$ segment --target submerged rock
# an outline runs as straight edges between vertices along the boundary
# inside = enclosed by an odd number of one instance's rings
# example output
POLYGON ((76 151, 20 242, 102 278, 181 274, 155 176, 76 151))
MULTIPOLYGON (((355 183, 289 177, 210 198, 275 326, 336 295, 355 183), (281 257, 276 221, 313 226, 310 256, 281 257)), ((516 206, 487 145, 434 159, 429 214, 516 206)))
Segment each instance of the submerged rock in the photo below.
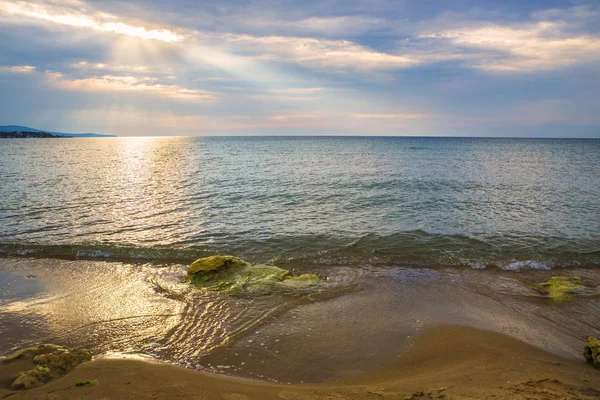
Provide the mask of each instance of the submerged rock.
POLYGON ((290 287, 304 287, 307 285, 317 284, 320 282, 320 278, 314 274, 305 274, 298 276, 287 276, 280 284, 290 287))
POLYGON ((571 294, 579 292, 583 290, 584 286, 581 281, 581 278, 577 276, 553 276, 548 281, 541 283, 536 286, 536 290, 555 301, 560 302, 568 300, 571 298, 571 294))
POLYGON ((584 347, 583 355, 587 360, 600 369, 600 340, 594 337, 590 336, 587 343, 584 347))
POLYGON ((33 368, 19 373, 11 386, 11 389, 28 389, 40 386, 56 379, 64 375, 74 367, 84 362, 91 360, 92 356, 90 350, 80 349, 69 349, 65 347, 51 344, 43 344, 36 347, 22 349, 0 360, 2 364, 8 364, 19 361, 32 361, 33 368))
POLYGON ((290 271, 272 265, 253 265, 237 257, 229 256, 211 256, 196 260, 189 267, 187 275, 188 281, 195 286, 212 290, 237 292, 244 291, 259 291, 279 287, 283 288, 304 289, 314 287, 321 282, 320 278, 313 274, 306 274, 298 276, 291 275, 290 271))

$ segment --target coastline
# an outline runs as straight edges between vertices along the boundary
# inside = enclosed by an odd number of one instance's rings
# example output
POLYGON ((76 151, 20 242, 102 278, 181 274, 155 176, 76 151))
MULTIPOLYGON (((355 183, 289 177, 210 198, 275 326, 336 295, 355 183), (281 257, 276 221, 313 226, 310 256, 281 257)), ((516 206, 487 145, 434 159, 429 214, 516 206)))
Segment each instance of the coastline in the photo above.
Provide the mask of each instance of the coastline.
MULTIPOLYGON (((507 336, 477 329, 448 325, 425 330, 416 340, 415 346, 386 367, 329 383, 290 385, 268 383, 222 376, 161 363, 139 360, 102 357, 79 366, 65 376, 44 386, 26 391, 11 391, 4 387, 0 389, 0 398, 21 399, 122 399, 126 398, 145 399, 226 399, 230 400, 259 399, 448 399, 600 399, 600 371, 582 361, 564 358, 544 351, 507 336), (75 387, 77 380, 97 380, 99 384, 89 387, 75 387)), ((0 381, 7 381, 6 369, 1 369, 0 381)))

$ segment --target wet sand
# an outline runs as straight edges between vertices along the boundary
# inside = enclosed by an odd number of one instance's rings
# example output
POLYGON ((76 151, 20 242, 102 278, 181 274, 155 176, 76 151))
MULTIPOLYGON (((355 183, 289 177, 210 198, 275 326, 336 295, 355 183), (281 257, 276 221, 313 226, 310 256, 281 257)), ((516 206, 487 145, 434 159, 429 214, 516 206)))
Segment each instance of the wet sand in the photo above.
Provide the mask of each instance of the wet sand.
POLYGON ((266 295, 237 297, 197 290, 185 282, 186 265, 158 265, 82 260, 0 258, 0 355, 42 342, 90 349, 97 357, 59 380, 41 388, 25 392, 11 392, 7 388, 23 366, 0 367, 0 397, 54 399, 197 398, 201 399, 404 398, 584 399, 600 397, 600 372, 584 362, 581 352, 586 336, 600 334, 600 298, 596 284, 600 279, 597 269, 575 269, 564 272, 580 275, 590 290, 566 303, 554 303, 531 288, 554 273, 550 271, 513 272, 486 270, 400 267, 380 269, 330 268, 325 271, 332 290, 290 297, 276 292, 266 295), (99 380, 94 387, 74 387, 76 380, 99 380))
MULTIPOLYGON (((291 400, 314 399, 567 399, 600 399, 600 371, 582 361, 559 357, 503 335, 471 328, 452 326, 444 326, 426 330, 417 339, 414 347, 384 368, 330 383, 295 385, 276 384, 231 378, 169 365, 138 360, 101 358, 79 366, 62 378, 39 388, 20 392, 10 391, 4 387, 0 389, 0 398, 25 399, 221 399, 233 400, 254 399, 282 399, 291 400), (97 380, 99 384, 89 387, 75 387, 77 380, 97 380)), ((0 371, 0 382, 6 384, 8 375, 15 372, 2 367, 0 371)))

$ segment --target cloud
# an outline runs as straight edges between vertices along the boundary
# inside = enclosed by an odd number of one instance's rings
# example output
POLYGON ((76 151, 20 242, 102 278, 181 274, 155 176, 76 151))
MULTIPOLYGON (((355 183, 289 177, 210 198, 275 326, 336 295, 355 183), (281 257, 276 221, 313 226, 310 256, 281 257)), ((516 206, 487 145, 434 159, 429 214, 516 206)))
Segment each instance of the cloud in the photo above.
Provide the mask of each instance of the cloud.
POLYGON ((313 17, 304 19, 295 23, 298 29, 304 29, 308 31, 318 32, 328 35, 338 35, 352 33, 352 34, 361 33, 374 29, 381 29, 388 25, 385 20, 377 18, 371 18, 363 16, 338 16, 334 17, 313 17))
POLYGON ((152 69, 148 66, 138 65, 122 65, 106 63, 97 63, 85 61, 79 61, 81 62, 71 63, 69 66, 74 69, 79 70, 84 70, 119 71, 124 71, 134 73, 146 73, 152 69))
POLYGON ((276 36, 260 36, 227 34, 220 37, 236 51, 242 51, 246 53, 252 53, 262 60, 271 60, 296 63, 311 68, 348 69, 360 71, 377 70, 390 70, 409 67, 418 65, 421 61, 409 55, 399 55, 380 52, 347 40, 333 40, 304 37, 276 36))
POLYGON ((308 87, 304 88, 294 88, 278 89, 274 89, 270 92, 279 93, 294 94, 298 94, 303 95, 316 93, 325 91, 329 90, 328 88, 318 87, 308 87))
POLYGON ((352 117, 362 119, 387 119, 410 120, 425 119, 432 118, 436 118, 436 115, 422 114, 354 114, 352 117))
POLYGON ((35 71, 36 70, 36 66, 25 65, 22 65, 18 66, 0 66, 0 73, 4 72, 11 73, 31 73, 35 71))
POLYGON ((417 17, 398 6, 398 12, 386 14, 341 3, 332 8, 332 3, 270 6, 261 1, 242 5, 238 2, 186 2, 164 3, 140 1, 128 2, 77 0, 0 0, 0 30, 6 37, 0 70, 3 83, 13 98, 27 99, 1 111, 3 118, 13 118, 18 112, 35 123, 41 104, 47 103, 48 121, 60 112, 68 119, 70 111, 84 106, 97 111, 97 124, 102 124, 109 105, 123 114, 113 118, 116 127, 127 113, 139 112, 140 127, 130 132, 172 132, 169 126, 182 126, 190 133, 208 131, 247 133, 292 128, 303 134, 322 129, 321 133, 374 132, 442 133, 451 123, 482 127, 488 124, 521 126, 556 122, 598 124, 588 116, 598 115, 598 87, 594 62, 600 61, 598 10, 586 7, 540 10, 526 15, 536 5, 510 5, 488 9, 458 6, 456 2, 433 10, 425 4, 417 17), (157 120, 146 123, 145 116, 164 111, 164 125, 157 120), (536 103, 541 98, 572 101, 536 103))
POLYGON ((342 36, 356 36, 372 30, 381 30, 389 27, 389 23, 383 19, 357 15, 323 16, 315 16, 293 19, 288 15, 267 16, 261 13, 260 15, 238 15, 231 17, 229 21, 223 21, 224 24, 228 22, 233 25, 238 29, 242 29, 247 33, 268 32, 271 34, 294 35, 318 35, 339 37, 342 36))
POLYGON ((268 119, 272 121, 283 121, 298 120, 315 119, 323 117, 319 114, 293 114, 291 115, 278 115, 270 116, 268 119))
POLYGON ((293 115, 258 116, 236 115, 217 116, 213 115, 174 115, 159 112, 151 115, 145 115, 143 119, 151 121, 151 129, 159 128, 171 132, 175 131, 184 135, 209 133, 226 134, 233 132, 240 133, 247 133, 248 130, 259 129, 259 133, 264 134, 266 130, 282 128, 325 128, 335 126, 326 117, 317 114, 293 115))
MULTIPOLYGON (((78 0, 66 0, 40 3, 14 0, 0 2, 0 14, 7 23, 33 24, 46 22, 68 27, 80 28, 172 43, 195 38, 197 46, 190 45, 182 51, 199 54, 203 62, 226 68, 243 63, 243 59, 301 65, 305 68, 335 72, 387 72, 450 61, 489 72, 526 72, 552 70, 600 60, 600 36, 582 31, 583 26, 596 18, 599 11, 584 7, 539 11, 531 15, 528 23, 499 23, 464 20, 455 15, 452 22, 444 21, 445 26, 454 24, 453 28, 439 29, 439 21, 433 20, 415 25, 421 27, 387 50, 378 50, 353 41, 293 35, 299 32, 337 36, 347 31, 375 29, 393 31, 393 25, 390 20, 357 15, 347 16, 315 16, 293 20, 258 18, 267 25, 265 29, 282 33, 262 36, 258 35, 231 33, 198 32, 187 29, 153 29, 145 27, 151 23, 144 21, 129 22, 128 18, 92 9, 89 4, 78 0)), ((121 65, 121 70, 130 70, 135 67, 121 65)), ((251 17, 244 24, 252 24, 256 17, 251 17)), ((101 63, 95 67, 102 70, 101 63)))
POLYGON ((89 13, 87 4, 72 0, 67 2, 51 3, 37 3, 26 1, 17 1, 3 0, 0 4, 0 12, 9 16, 6 22, 14 22, 13 17, 21 17, 20 23, 30 23, 34 21, 43 21, 70 27, 83 28, 135 37, 147 40, 151 39, 166 42, 177 42, 183 40, 183 36, 167 29, 148 29, 142 26, 135 26, 119 20, 117 16, 101 12, 89 13))
POLYGON ((161 83, 157 78, 149 77, 119 76, 107 75, 73 79, 66 78, 63 74, 54 72, 47 72, 46 77, 51 86, 64 90, 91 92, 97 92, 146 93, 165 97, 176 100, 191 102, 213 102, 218 98, 212 93, 198 89, 191 89, 175 85, 161 83))
MULTIPOLYGON (((477 21, 452 21, 457 27, 440 30, 432 23, 432 28, 426 28, 399 42, 394 51, 379 51, 348 40, 334 40, 321 38, 277 35, 261 36, 242 34, 222 34, 216 39, 227 45, 232 53, 239 53, 262 60, 299 64, 308 68, 342 72, 347 71, 367 72, 392 71, 450 61, 489 72, 505 72, 522 73, 553 70, 600 60, 600 37, 581 31, 581 24, 595 14, 587 8, 568 9, 560 20, 556 11, 535 14, 534 19, 543 16, 547 19, 524 23, 508 23, 502 24, 477 21)), ((335 21, 330 18, 320 22, 326 25, 335 21)))
POLYGON ((600 9, 595 9, 581 5, 568 8, 554 8, 537 11, 532 14, 533 17, 540 20, 553 21, 567 21, 573 25, 579 25, 583 22, 589 21, 597 25, 597 21, 600 16, 600 9))
POLYGON ((468 66, 489 72, 520 73, 555 70, 575 65, 600 61, 600 36, 582 32, 578 24, 579 18, 590 15, 581 9, 564 11, 565 20, 557 20, 558 15, 556 11, 540 12, 535 15, 554 19, 535 22, 512 24, 478 23, 464 23, 465 27, 450 29, 418 35, 422 39, 431 39, 434 46, 455 55, 456 59, 462 59, 468 66))
POLYGON ((344 90, 348 89, 336 88, 312 87, 308 87, 306 88, 287 88, 266 90, 264 93, 248 95, 250 97, 259 100, 265 100, 275 102, 285 102, 289 101, 293 102, 304 101, 318 101, 328 97, 335 93, 335 91, 344 90))

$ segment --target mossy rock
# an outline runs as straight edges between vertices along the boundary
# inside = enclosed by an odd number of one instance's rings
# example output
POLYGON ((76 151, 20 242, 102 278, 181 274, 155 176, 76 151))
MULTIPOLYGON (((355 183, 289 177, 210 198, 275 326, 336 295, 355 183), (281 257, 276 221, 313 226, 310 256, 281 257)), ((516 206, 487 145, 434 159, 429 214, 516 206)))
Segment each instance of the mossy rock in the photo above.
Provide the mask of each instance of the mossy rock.
POLYGON ((52 344, 42 344, 37 346, 33 347, 26 348, 18 350, 11 354, 1 359, 2 364, 6 364, 28 357, 32 358, 38 355, 61 351, 65 349, 65 347, 52 344))
POLYGON ((594 337, 590 336, 587 343, 584 347, 583 355, 587 360, 600 369, 600 340, 594 337))
POLYGON ((80 381, 76 381, 75 386, 80 387, 85 387, 94 386, 98 384, 98 381, 96 380, 78 380, 80 381))
POLYGON ((559 302, 570 300, 573 294, 581 292, 584 288, 580 277, 576 276, 559 276, 552 276, 548 281, 536 285, 536 290, 550 298, 554 301, 559 302))
POLYGON ((49 344, 43 344, 38 346, 22 349, 2 359, 2 364, 8 364, 19 360, 28 359, 33 363, 33 368, 25 371, 19 372, 15 380, 10 387, 14 390, 34 388, 54 380, 64 375, 74 367, 84 362, 91 360, 92 356, 90 350, 80 349, 69 349, 65 347, 49 344))
POLYGON ((270 265, 252 265, 239 258, 231 256, 212 256, 196 260, 190 265, 187 273, 188 281, 196 287, 217 291, 238 292, 248 291, 253 292, 267 291, 276 288, 283 288, 302 289, 313 288, 322 282, 315 274, 307 274, 299 276, 292 276, 289 270, 270 265))
POLYGON ((231 256, 211 256, 209 257, 201 258, 195 261, 189 266, 188 271, 188 277, 196 274, 202 272, 208 272, 229 267, 243 267, 248 265, 248 263, 241 259, 237 257, 231 256))
POLYGON ((313 274, 305 274, 298 276, 287 276, 280 284, 289 287, 304 287, 307 285, 314 285, 319 283, 320 279, 317 275, 313 274))

